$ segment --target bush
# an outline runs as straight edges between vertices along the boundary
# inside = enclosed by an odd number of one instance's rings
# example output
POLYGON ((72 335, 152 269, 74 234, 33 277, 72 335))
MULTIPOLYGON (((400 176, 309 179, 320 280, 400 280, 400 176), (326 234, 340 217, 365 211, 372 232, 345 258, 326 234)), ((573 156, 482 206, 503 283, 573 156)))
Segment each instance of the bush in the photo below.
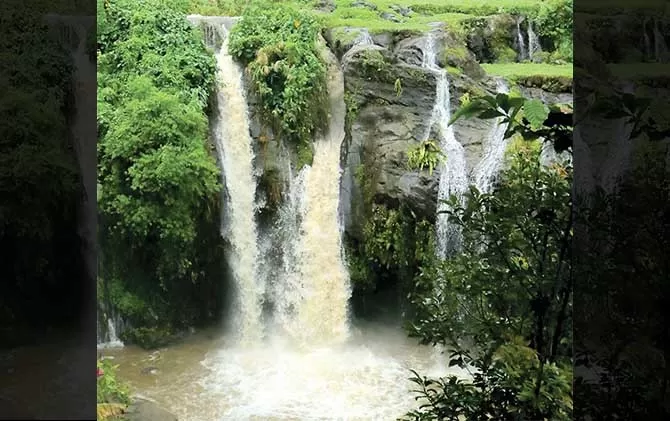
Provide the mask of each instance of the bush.
POLYGON ((135 328, 162 329, 169 325, 184 327, 204 318, 218 308, 220 291, 212 286, 215 262, 220 262, 218 230, 219 192, 219 170, 209 150, 207 113, 210 94, 214 86, 216 65, 213 55, 206 50, 200 33, 184 17, 186 2, 112 0, 99 3, 98 16, 98 200, 100 237, 102 261, 100 274, 115 292, 110 298, 122 317, 135 328))
POLYGON ((118 380, 116 371, 118 367, 117 365, 113 365, 111 361, 107 359, 97 359, 97 369, 98 373, 97 380, 97 403, 113 403, 129 405, 130 403, 130 392, 128 386, 124 383, 118 380))
POLYGON ((327 121, 327 102, 326 69, 316 45, 316 40, 321 28, 319 22, 310 14, 282 4, 251 6, 246 9, 241 21, 231 30, 229 44, 230 53, 245 64, 256 91, 260 97, 261 114, 279 133, 295 144, 300 144, 303 151, 303 162, 311 163, 311 153, 307 155, 306 148, 311 142, 316 131, 324 128, 327 121))
POLYGON ((418 409, 410 412, 402 419, 416 421, 502 420, 529 420, 566 421, 572 419, 572 365, 542 364, 536 352, 518 340, 500 346, 491 353, 474 356, 470 352, 462 350, 453 353, 449 366, 459 366, 464 369, 472 370, 473 378, 471 382, 454 376, 438 379, 423 378, 415 372, 410 380, 419 386, 417 399, 424 401, 418 409))

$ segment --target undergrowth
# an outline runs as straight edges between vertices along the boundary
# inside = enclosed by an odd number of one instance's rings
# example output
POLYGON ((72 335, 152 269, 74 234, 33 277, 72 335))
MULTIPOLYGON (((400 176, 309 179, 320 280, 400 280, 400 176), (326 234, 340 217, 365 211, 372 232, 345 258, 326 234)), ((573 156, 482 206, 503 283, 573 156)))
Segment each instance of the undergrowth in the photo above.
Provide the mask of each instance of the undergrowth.
MULTIPOLYGON (((322 25, 313 14, 299 10, 289 5, 278 4, 271 8, 254 5, 249 6, 245 11, 240 22, 231 31, 229 48, 232 55, 246 65, 246 69, 253 82, 253 87, 260 97, 261 115, 282 136, 298 146, 301 151, 307 150, 316 131, 323 129, 327 119, 327 105, 326 67, 321 58, 315 41, 322 25)), ((311 157, 301 163, 311 163, 311 157)))

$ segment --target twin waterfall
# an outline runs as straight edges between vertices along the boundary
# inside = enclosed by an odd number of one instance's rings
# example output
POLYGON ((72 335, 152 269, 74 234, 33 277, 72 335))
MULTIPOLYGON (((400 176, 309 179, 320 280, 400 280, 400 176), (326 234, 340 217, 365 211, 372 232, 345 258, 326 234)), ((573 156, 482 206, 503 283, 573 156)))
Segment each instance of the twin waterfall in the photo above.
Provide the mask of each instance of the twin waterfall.
MULTIPOLYGON (((212 136, 215 141, 226 194, 221 234, 227 239, 227 253, 234 292, 232 330, 239 344, 254 345, 268 337, 266 330, 268 326, 301 344, 314 343, 342 343, 349 335, 348 306, 351 290, 342 247, 343 222, 338 212, 340 197, 340 150, 344 136, 345 113, 343 73, 337 59, 325 45, 321 45, 323 56, 328 66, 329 122, 326 132, 315 141, 313 163, 295 174, 286 149, 287 184, 282 205, 269 230, 260 227, 256 215, 260 206, 256 192, 256 163, 241 66, 234 61, 228 51, 228 31, 235 22, 234 18, 192 16, 188 19, 193 23, 203 25, 208 46, 216 51, 218 71, 217 112, 212 121, 212 136)), ((437 223, 438 255, 445 258, 460 249, 461 231, 448 222, 443 201, 454 195, 462 199, 469 184, 474 182, 481 191, 489 191, 502 163, 506 142, 503 138, 505 127, 495 121, 489 137, 483 141, 484 157, 469 177, 464 148, 457 140, 453 127, 448 125, 451 114, 450 86, 447 72, 437 64, 434 33, 426 37, 422 66, 437 76, 436 99, 424 140, 436 137, 447 160, 440 168, 437 223)), ((364 30, 355 44, 357 48, 375 48, 370 36, 364 30)), ((497 91, 507 93, 507 87, 500 80, 497 91)))
POLYGON ((260 238, 256 212, 260 206, 256 201, 256 182, 253 141, 250 135, 248 111, 243 82, 243 71, 228 52, 228 30, 234 22, 230 19, 189 16, 191 22, 204 23, 208 46, 216 49, 219 41, 221 45, 216 52, 218 71, 217 114, 212 123, 212 132, 221 166, 226 193, 222 234, 228 241, 228 260, 234 287, 233 322, 231 329, 238 343, 246 345, 259 344, 266 336, 264 315, 265 301, 273 303, 274 323, 300 343, 340 342, 348 337, 348 303, 351 292, 342 250, 342 226, 338 216, 340 172, 340 147, 345 135, 344 130, 345 109, 343 76, 336 58, 327 48, 323 48, 328 67, 328 89, 330 101, 329 124, 325 134, 315 141, 313 164, 305 167, 290 181, 288 194, 276 225, 284 231, 281 244, 273 244, 270 238, 260 238), (284 267, 275 275, 261 270, 267 264, 272 247, 282 249, 284 267), (258 244, 270 244, 262 250, 258 244))

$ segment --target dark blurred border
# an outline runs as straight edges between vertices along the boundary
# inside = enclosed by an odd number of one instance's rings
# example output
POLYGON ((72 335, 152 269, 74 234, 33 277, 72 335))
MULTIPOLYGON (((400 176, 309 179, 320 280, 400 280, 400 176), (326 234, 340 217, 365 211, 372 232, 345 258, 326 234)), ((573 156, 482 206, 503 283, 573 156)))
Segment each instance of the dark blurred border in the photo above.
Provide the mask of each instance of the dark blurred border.
POLYGON ((0 419, 96 419, 96 378, 94 374, 96 357, 95 281, 96 275, 96 154, 95 0, 5 0, 0 3, 0 347, 0 419))
POLYGON ((670 329, 668 325, 670 273, 670 186, 668 142, 670 131, 668 44, 670 40, 670 3, 663 1, 612 2, 589 0, 574 0, 575 121, 574 154, 575 173, 574 202, 575 215, 573 259, 574 274, 574 339, 575 355, 574 412, 576 420, 645 420, 670 419, 668 401, 670 377, 670 329))

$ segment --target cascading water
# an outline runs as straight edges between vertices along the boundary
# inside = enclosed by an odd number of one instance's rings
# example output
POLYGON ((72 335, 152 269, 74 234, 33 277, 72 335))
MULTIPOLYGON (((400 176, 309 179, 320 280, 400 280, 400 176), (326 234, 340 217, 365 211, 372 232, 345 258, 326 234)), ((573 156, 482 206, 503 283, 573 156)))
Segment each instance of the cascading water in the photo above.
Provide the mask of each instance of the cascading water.
MULTIPOLYGON (((473 175, 473 182, 480 192, 486 193, 490 192, 494 181, 502 166, 505 152, 508 142, 504 137, 508 124, 502 122, 503 118, 500 117, 494 120, 493 126, 483 145, 483 157, 475 169, 473 175)), ((498 79, 496 82, 498 93, 509 93, 509 89, 506 83, 503 79, 498 79)))
POLYGON ((435 47, 435 41, 433 33, 429 33, 425 42, 423 54, 422 67, 427 69, 437 74, 436 98, 428 128, 423 140, 429 139, 435 125, 440 139, 440 149, 446 156, 446 160, 440 167, 440 174, 438 196, 437 235, 437 252, 439 256, 445 257, 459 249, 461 241, 461 232, 459 228, 448 222, 448 216, 441 212, 447 209, 443 201, 448 199, 452 194, 462 199, 468 185, 464 147, 456 140, 453 127, 448 125, 451 116, 450 93, 450 86, 446 71, 437 65, 435 47))
POLYGON ((519 61, 524 61, 522 60, 528 59, 528 50, 526 49, 526 45, 525 41, 521 27, 521 24, 524 20, 523 16, 519 16, 516 21, 516 31, 517 45, 519 56, 519 61))
POLYGON ((222 234, 229 239, 230 245, 227 255, 235 289, 235 299, 232 313, 234 333, 242 343, 251 344, 259 342, 263 336, 262 312, 265 289, 258 272, 259 254, 257 227, 255 216, 256 206, 255 199, 256 181, 254 173, 254 155, 250 133, 247 106, 242 79, 243 73, 240 66, 228 52, 228 31, 225 24, 217 20, 208 25, 206 18, 199 18, 206 22, 206 28, 212 28, 217 32, 205 31, 210 46, 215 48, 217 43, 216 34, 223 42, 216 54, 218 83, 217 88, 217 112, 213 119, 212 132, 223 174, 223 178, 227 194, 224 209, 227 214, 222 234))
MULTIPOLYGON (((614 132, 608 145, 608 153, 600 174, 600 184, 606 191, 611 192, 616 188, 620 178, 629 166, 632 150, 632 143, 629 138, 633 128, 633 124, 629 122, 625 117, 618 120, 613 128, 614 132)), ((630 83, 623 87, 624 93, 634 93, 634 86, 630 83)))
MULTIPOLYGON (((469 377, 461 370, 446 367, 432 359, 437 356, 432 348, 421 346, 396 327, 358 322, 351 327, 348 318, 348 302, 351 292, 342 249, 342 218, 338 215, 340 196, 340 148, 345 136, 344 127, 345 112, 343 75, 336 59, 321 40, 328 64, 329 124, 327 132, 315 140, 313 164, 292 175, 289 154, 279 155, 279 165, 287 168, 283 201, 272 229, 264 230, 272 237, 256 240, 273 253, 274 274, 259 277, 272 280, 272 287, 268 292, 278 329, 253 346, 241 346, 225 337, 203 339, 197 343, 175 345, 164 352, 165 366, 159 361, 150 361, 151 366, 159 366, 157 377, 139 375, 131 349, 117 354, 124 377, 129 376, 145 395, 158 401, 181 418, 193 421, 229 420, 236 421, 342 420, 359 421, 396 419, 417 405, 411 393, 410 368, 436 376, 452 373, 461 377, 469 377)), ((436 106, 434 122, 447 134, 448 103, 436 106)), ((252 182, 250 164, 241 161, 248 158, 249 150, 234 163, 224 161, 224 166, 245 165, 248 182, 252 182)), ((241 98, 236 91, 227 91, 236 86, 234 81, 218 92, 228 96, 226 106, 231 107, 231 98, 241 98)), ((224 123, 239 127, 225 116, 216 116, 218 132, 226 134, 224 123)), ((219 70, 230 70, 227 80, 233 78, 236 71, 230 62, 224 62, 219 53, 219 70)), ((231 203, 233 194, 243 194, 229 187, 228 208, 237 209, 238 203, 231 203)), ((242 185, 241 177, 226 172, 227 187, 231 180, 242 185)), ((445 81, 439 97, 448 102, 448 85, 445 81)), ((246 148, 246 138, 237 136, 238 149, 246 148)), ((230 265, 244 264, 231 255, 230 265)), ((250 195, 245 201, 252 216, 250 195)), ((239 128, 234 132, 238 135, 249 131, 239 128)), ((223 143, 219 149, 229 154, 223 143)), ((251 216, 238 222, 251 222, 251 216)))
POLYGON ((532 21, 528 20, 528 30, 527 28, 528 35, 528 59, 532 61, 536 55, 538 53, 542 51, 541 48, 538 35, 535 32, 533 28, 532 21))
POLYGON ((358 52, 362 50, 373 48, 382 48, 375 45, 374 42, 367 29, 363 28, 358 29, 352 29, 358 31, 358 35, 354 40, 352 46, 345 53, 342 58, 342 64, 346 65, 353 56, 358 52))
POLYGON ((304 213, 303 196, 304 198, 306 167, 293 177, 290 159, 286 156, 284 160, 289 180, 288 185, 283 195, 283 203, 279 210, 272 241, 276 248, 280 250, 280 258, 278 262, 277 275, 274 279, 271 295, 271 299, 274 305, 274 316, 277 326, 290 336, 297 336, 294 332, 295 325, 294 321, 295 311, 303 297, 301 293, 301 276, 297 269, 300 257, 297 248, 301 233, 301 225, 304 213))
POLYGON ((351 294, 348 275, 343 258, 341 234, 341 222, 338 216, 340 181, 340 148, 345 135, 344 124, 346 109, 344 101, 344 84, 343 75, 338 63, 331 51, 324 48, 328 70, 328 87, 330 111, 328 128, 324 136, 315 142, 315 151, 312 165, 304 167, 304 195, 302 201, 302 231, 296 248, 298 257, 298 272, 301 278, 301 298, 296 309, 297 328, 292 331, 310 343, 341 342, 348 336, 348 301, 351 294))

